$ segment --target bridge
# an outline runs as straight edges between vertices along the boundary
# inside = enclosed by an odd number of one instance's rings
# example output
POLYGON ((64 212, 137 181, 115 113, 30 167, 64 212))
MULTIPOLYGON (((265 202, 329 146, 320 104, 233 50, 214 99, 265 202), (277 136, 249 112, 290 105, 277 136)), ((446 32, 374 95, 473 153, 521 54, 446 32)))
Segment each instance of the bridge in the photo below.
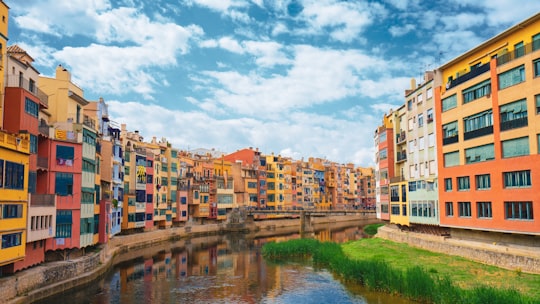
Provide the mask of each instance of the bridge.
POLYGON ((332 216, 347 215, 357 215, 364 219, 371 218, 375 216, 376 211, 368 209, 353 209, 331 210, 320 210, 316 209, 308 210, 295 210, 291 209, 281 210, 260 210, 250 209, 252 210, 247 210, 247 214, 252 218, 256 215, 288 215, 296 217, 300 217, 300 234, 303 235, 307 232, 313 232, 311 220, 312 217, 332 216))

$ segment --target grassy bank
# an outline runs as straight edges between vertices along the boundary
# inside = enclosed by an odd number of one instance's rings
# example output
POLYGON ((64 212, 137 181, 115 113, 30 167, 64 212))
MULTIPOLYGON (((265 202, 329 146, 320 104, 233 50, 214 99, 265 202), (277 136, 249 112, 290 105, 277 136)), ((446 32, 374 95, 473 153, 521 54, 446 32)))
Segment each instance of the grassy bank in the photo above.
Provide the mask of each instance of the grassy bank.
POLYGON ((539 303, 538 290, 540 276, 536 276, 507 271, 458 258, 416 249, 408 246, 379 239, 365 239, 341 245, 333 243, 322 243, 308 238, 280 243, 271 243, 264 245, 262 253, 266 258, 279 260, 291 257, 311 257, 315 264, 329 269, 347 280, 354 281, 374 290, 399 294, 421 302, 432 303, 539 303), (497 277, 498 285, 480 275, 480 269, 485 269, 486 276, 497 277), (468 277, 463 272, 470 272, 468 277))
POLYGON ((378 228, 385 225, 384 223, 376 223, 378 224, 373 224, 367 225, 363 227, 363 231, 367 234, 371 236, 375 235, 377 232, 378 228))

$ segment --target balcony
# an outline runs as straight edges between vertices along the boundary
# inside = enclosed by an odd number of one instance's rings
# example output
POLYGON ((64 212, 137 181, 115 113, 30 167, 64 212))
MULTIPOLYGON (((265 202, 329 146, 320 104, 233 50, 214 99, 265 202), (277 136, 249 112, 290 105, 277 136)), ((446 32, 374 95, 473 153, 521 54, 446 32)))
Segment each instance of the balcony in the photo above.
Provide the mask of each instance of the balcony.
POLYGON ((56 195, 52 194, 31 194, 30 199, 30 206, 33 207, 55 207, 56 205, 56 195))
POLYGON ((536 41, 533 43, 525 44, 523 47, 515 49, 512 51, 505 53, 507 54, 502 55, 497 58, 497 66, 500 66, 504 64, 512 61, 516 59, 524 56, 540 49, 540 41, 536 41))
POLYGON ((49 169, 49 161, 48 157, 44 157, 38 156, 37 161, 37 165, 38 169, 47 170, 49 169))
POLYGON ((49 137, 50 135, 50 127, 47 125, 39 125, 38 130, 40 135, 42 135, 46 137, 49 137))
POLYGON ((406 140, 406 135, 405 131, 400 132, 402 133, 396 135, 396 144, 400 144, 405 142, 406 140))
POLYGON ((7 82, 6 87, 17 87, 22 88, 26 90, 31 93, 39 99, 41 104, 48 109, 48 95, 44 93, 44 92, 37 88, 35 81, 31 79, 27 79, 18 75, 11 75, 7 77, 7 82))
POLYGON ((493 134, 493 126, 489 126, 481 128, 472 131, 466 132, 464 134, 464 140, 466 140, 474 138, 479 137, 490 134, 493 134))
POLYGON ((405 151, 400 151, 402 152, 397 152, 396 159, 396 163, 398 163, 403 162, 407 160, 407 152, 405 151))
POLYGON ((405 181, 405 176, 395 176, 390 178, 390 183, 395 183, 405 181))
POLYGON ((444 138, 443 139, 443 145, 445 145, 455 143, 459 141, 459 139, 458 135, 453 136, 444 138))
POLYGON ((454 80, 450 80, 447 84, 447 85, 446 89, 450 89, 456 86, 476 77, 490 70, 490 66, 489 63, 471 69, 470 72, 461 75, 454 80))
POLYGON ((95 127, 96 125, 95 120, 86 115, 84 115, 83 120, 83 125, 84 125, 94 130, 96 129, 95 127))
POLYGON ((503 122, 500 123, 500 130, 503 131, 528 126, 528 119, 527 117, 523 117, 521 118, 520 118, 503 122))

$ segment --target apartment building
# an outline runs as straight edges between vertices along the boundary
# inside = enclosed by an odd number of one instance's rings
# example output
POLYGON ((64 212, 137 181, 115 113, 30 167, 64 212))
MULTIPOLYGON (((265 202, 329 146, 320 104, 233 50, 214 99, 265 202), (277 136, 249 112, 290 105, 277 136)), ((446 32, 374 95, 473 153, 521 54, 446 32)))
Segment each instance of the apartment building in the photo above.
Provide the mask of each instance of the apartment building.
POLYGON ((394 150, 395 148, 393 139, 394 135, 393 123, 394 113, 390 109, 390 113, 384 115, 382 124, 376 129, 374 136, 374 140, 377 153, 376 154, 375 172, 376 182, 376 217, 383 220, 390 220, 389 205, 390 207, 390 198, 389 193, 390 179, 395 176, 394 169, 394 150))
POLYGON ((43 148, 49 135, 49 130, 47 119, 48 97, 37 87, 39 72, 32 66, 33 58, 24 50, 16 45, 7 47, 5 78, 4 115, 4 130, 13 134, 17 134, 21 132, 28 134, 30 141, 29 172, 27 177, 28 183, 28 192, 30 196, 28 200, 28 216, 27 243, 24 261, 17 262, 14 267, 15 271, 43 262, 45 258, 45 240, 54 237, 54 233, 56 214, 56 195, 45 192, 41 187, 38 191, 38 175, 46 174, 48 170, 48 150, 43 148))
POLYGON ((437 172, 436 135, 436 125, 434 111, 434 103, 433 72, 426 72, 422 83, 417 86, 413 79, 410 89, 405 91, 407 122, 406 136, 408 145, 407 158, 405 164, 404 172, 407 172, 406 176, 408 195, 408 221, 410 226, 415 226, 419 229, 418 225, 439 225, 438 191, 437 172))
MULTIPOLYGON (((25 259, 26 246, 27 240, 28 180, 29 165, 30 143, 28 134, 24 134, 14 135, 0 130, 0 209, 1 213, 0 222, 0 234, 2 242, 0 248, 0 275, 10 274, 16 271, 16 263, 25 259)), ((50 220, 49 217, 43 220, 50 220)))
POLYGON ((519 234, 539 235, 540 231, 538 186, 540 181, 540 14, 536 14, 441 66, 436 72, 435 79, 437 86, 434 93, 436 129, 442 135, 437 137, 440 225, 451 228, 452 234, 468 231, 482 231, 493 232, 500 236, 515 236, 519 234))

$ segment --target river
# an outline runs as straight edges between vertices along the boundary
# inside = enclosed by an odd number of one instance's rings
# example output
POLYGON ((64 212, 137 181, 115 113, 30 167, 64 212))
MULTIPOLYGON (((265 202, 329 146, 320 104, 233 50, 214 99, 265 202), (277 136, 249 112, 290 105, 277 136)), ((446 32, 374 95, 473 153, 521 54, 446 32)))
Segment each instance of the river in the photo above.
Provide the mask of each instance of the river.
MULTIPOLYGON (((100 280, 92 284, 38 302, 44 304, 73 303, 90 303, 94 304, 117 303, 293 303, 387 303, 408 304, 412 302, 386 294, 370 292, 360 286, 343 282, 326 270, 314 269, 307 263, 300 261, 277 265, 266 261, 261 255, 261 248, 266 242, 298 238, 298 233, 260 238, 254 238, 249 235, 241 234, 218 235, 182 240, 136 251, 122 256, 113 269, 100 280)), ((334 228, 327 226, 322 228, 315 227, 314 238, 324 241, 344 242, 365 237, 361 226, 334 228)))

